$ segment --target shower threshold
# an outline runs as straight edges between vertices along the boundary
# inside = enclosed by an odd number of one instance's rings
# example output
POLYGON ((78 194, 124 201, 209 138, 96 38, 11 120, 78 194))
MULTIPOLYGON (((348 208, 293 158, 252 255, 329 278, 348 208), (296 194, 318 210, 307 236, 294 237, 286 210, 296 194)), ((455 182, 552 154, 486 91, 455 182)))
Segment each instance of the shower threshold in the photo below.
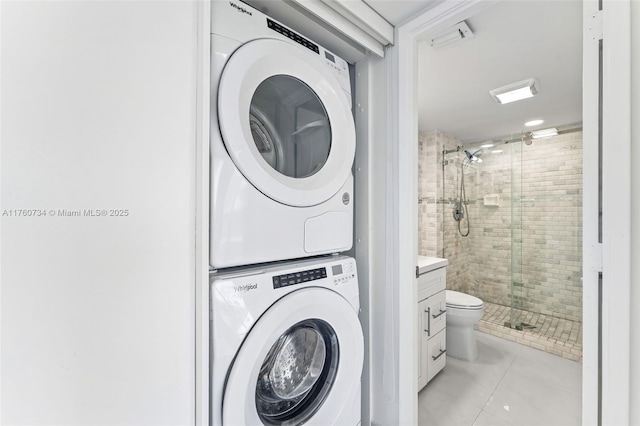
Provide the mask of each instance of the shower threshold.
POLYGON ((512 318, 512 311, 511 307, 495 304, 484 300, 484 316, 478 323, 478 330, 484 332, 556 355, 575 361, 582 361, 582 323, 578 321, 559 318, 548 315, 524 311, 518 312, 518 317, 512 318), (520 328, 511 327, 513 323, 520 328))

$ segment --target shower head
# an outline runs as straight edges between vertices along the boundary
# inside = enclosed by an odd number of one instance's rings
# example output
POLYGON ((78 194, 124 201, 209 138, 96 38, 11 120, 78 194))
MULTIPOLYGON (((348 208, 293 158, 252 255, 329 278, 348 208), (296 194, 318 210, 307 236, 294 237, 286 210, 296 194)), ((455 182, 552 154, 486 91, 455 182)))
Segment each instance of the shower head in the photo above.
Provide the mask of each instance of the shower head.
POLYGON ((525 134, 522 139, 526 145, 531 145, 533 141, 533 137, 531 132, 529 132, 525 134))
POLYGON ((471 153, 467 150, 464 151, 466 155, 469 162, 472 163, 476 162, 481 164, 482 160, 480 157, 484 152, 485 151, 481 148, 476 151, 472 153, 471 153))

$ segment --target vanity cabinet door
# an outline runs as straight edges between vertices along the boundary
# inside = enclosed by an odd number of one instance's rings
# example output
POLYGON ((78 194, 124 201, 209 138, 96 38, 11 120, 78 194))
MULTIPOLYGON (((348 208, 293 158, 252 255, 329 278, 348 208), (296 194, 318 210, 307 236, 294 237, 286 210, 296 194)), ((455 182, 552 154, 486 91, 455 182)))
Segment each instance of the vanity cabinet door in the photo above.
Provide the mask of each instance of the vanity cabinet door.
POLYGON ((438 372, 444 368, 446 361, 446 330, 442 330, 437 334, 429 339, 426 353, 427 371, 427 382, 431 380, 438 372))

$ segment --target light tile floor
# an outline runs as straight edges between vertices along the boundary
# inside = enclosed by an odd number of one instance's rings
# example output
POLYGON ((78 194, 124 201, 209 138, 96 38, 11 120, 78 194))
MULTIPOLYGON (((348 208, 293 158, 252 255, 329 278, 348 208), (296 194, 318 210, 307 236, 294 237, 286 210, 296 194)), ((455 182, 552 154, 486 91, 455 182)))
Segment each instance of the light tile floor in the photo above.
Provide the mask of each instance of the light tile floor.
POLYGON ((467 362, 448 357, 446 367, 418 394, 419 408, 419 424, 432 426, 577 426, 581 424, 581 364, 573 361, 507 340, 476 331, 479 345, 479 359, 474 362, 467 362))
POLYGON ((582 361, 582 322, 574 321, 526 311, 516 311, 521 321, 534 327, 521 330, 511 329, 503 325, 511 320, 511 308, 501 305, 485 302, 483 318, 478 322, 478 328, 483 332, 551 353, 575 361, 582 361))

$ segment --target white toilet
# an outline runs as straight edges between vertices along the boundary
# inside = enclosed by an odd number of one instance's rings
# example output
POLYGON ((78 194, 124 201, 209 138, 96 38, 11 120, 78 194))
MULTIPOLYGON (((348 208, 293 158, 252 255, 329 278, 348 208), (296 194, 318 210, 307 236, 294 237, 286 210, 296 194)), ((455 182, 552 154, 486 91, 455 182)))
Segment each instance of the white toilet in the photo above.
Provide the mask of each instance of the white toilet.
POLYGON ((478 350, 475 333, 474 326, 481 318, 483 314, 483 301, 476 297, 463 293, 451 290, 446 290, 446 327, 447 355, 460 359, 470 361, 475 361, 478 357, 478 350))

